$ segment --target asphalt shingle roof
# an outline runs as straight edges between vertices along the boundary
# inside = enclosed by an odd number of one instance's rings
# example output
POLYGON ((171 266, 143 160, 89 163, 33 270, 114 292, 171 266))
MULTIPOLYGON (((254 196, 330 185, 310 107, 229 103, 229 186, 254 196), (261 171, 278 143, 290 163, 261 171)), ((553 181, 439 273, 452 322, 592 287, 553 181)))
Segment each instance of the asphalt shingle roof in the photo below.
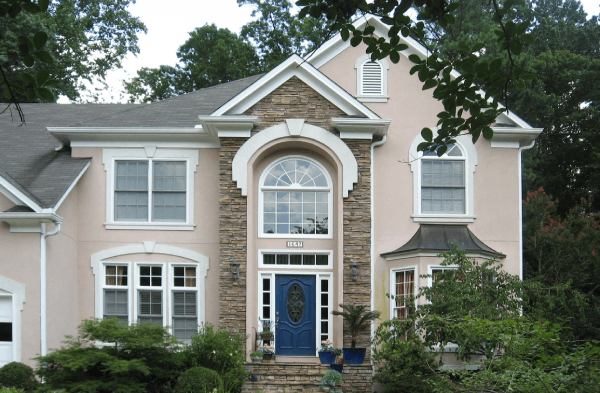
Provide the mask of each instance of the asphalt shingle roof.
POLYGON ((47 127, 193 127, 199 123, 198 116, 210 114, 259 79, 261 75, 258 75, 204 89, 151 104, 21 104, 27 122, 21 125, 17 115, 6 112, 0 115, 0 175, 15 187, 43 208, 54 207, 90 159, 71 157, 69 151, 56 152, 59 142, 47 131, 47 127))

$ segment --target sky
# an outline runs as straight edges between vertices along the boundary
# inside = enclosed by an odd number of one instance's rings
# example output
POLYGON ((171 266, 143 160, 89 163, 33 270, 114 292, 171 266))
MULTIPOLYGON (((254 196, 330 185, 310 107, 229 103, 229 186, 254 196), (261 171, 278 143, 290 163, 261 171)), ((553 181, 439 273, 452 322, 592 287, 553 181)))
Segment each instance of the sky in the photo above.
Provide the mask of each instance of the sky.
MULTIPOLYGON (((123 69, 110 71, 106 79, 109 89, 102 89, 101 100, 105 102, 126 102, 127 98, 123 94, 122 80, 134 77, 138 69, 145 67, 155 68, 161 65, 175 65, 177 61, 176 51, 189 37, 189 32, 206 24, 214 24, 220 28, 226 28, 238 34, 241 27, 252 19, 251 14, 253 7, 248 5, 239 7, 236 0, 170 0, 166 2, 162 0, 138 0, 135 4, 130 5, 130 11, 132 15, 139 17, 148 29, 148 33, 139 35, 140 53, 136 56, 131 54, 127 56, 123 62, 123 69)), ((600 8, 600 0, 581 0, 588 17, 593 14, 598 15, 600 8)), ((65 98, 58 102, 69 102, 65 98)))

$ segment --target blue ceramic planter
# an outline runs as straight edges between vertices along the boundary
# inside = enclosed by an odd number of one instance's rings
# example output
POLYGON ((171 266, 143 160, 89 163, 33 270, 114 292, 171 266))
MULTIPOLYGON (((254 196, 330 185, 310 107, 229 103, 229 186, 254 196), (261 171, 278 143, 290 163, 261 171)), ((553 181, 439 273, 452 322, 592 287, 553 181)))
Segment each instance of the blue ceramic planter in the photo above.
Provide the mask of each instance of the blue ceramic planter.
POLYGON ((349 364, 362 364, 364 360, 366 352, 366 348, 343 348, 344 363, 349 364))
POLYGON ((337 356, 330 352, 319 352, 319 357, 322 365, 323 364, 333 364, 335 360, 336 357, 337 356))
POLYGON ((331 364, 330 367, 330 369, 337 371, 340 373, 342 373, 343 369, 343 365, 339 364, 331 364))

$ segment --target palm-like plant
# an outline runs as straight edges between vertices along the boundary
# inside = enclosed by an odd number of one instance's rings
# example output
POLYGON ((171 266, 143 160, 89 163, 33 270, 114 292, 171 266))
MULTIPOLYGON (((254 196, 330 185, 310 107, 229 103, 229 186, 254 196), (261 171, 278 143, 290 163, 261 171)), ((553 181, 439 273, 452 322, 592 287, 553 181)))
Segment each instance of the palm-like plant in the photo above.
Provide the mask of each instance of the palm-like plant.
POLYGON ((338 304, 343 311, 332 311, 332 314, 342 316, 348 323, 352 341, 351 342, 351 348, 355 349, 359 331, 365 327, 368 322, 378 319, 381 315, 381 311, 368 311, 366 305, 342 304, 338 304))

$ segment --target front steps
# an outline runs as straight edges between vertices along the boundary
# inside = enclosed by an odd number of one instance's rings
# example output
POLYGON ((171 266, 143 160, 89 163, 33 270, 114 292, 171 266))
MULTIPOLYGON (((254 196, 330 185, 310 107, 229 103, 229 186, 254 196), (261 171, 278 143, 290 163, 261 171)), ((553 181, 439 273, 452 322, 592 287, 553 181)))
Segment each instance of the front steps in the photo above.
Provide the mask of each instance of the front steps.
MULTIPOLYGON (((319 392, 323 374, 329 369, 329 365, 294 363, 274 363, 248 364, 247 366, 252 367, 252 374, 259 376, 259 380, 254 382, 246 380, 241 393, 314 393, 319 392)), ((372 379, 373 369, 370 364, 363 364, 361 365, 344 365, 343 374, 344 382, 341 386, 341 389, 336 386, 336 390, 341 390, 345 393, 363 393, 372 391, 372 379)))

